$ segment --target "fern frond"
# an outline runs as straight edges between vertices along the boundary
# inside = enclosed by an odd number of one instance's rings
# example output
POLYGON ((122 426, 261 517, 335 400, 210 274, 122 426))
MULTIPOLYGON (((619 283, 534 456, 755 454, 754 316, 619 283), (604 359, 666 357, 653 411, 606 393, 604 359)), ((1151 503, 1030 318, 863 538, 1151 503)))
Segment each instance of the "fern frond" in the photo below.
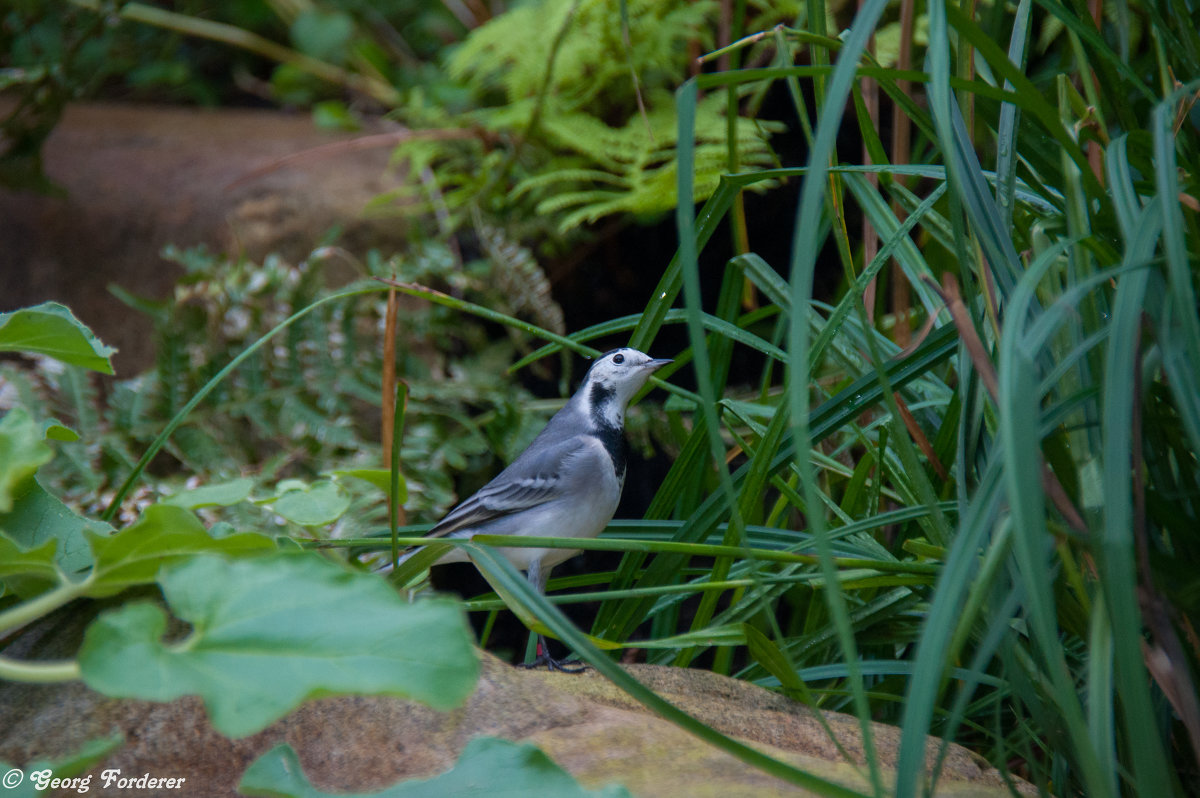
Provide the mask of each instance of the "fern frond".
MULTIPOLYGON (((652 216, 671 210, 676 203, 676 173, 675 150, 678 138, 673 108, 657 97, 656 109, 648 115, 648 125, 636 117, 618 129, 584 113, 549 114, 543 123, 544 133, 554 144, 596 164, 596 169, 574 167, 547 171, 520 182, 514 193, 539 193, 546 195, 537 204, 538 213, 550 214, 575 209, 559 221, 559 231, 566 231, 612 214, 626 212, 641 216, 652 216)), ((716 188, 720 177, 727 169, 725 98, 715 93, 698 104, 696 113, 695 182, 694 202, 704 201, 716 188)), ((773 164, 773 156, 767 144, 768 129, 752 120, 738 118, 735 130, 740 162, 750 168, 761 168, 773 164)))
POLYGON ((549 280, 529 249, 507 238, 501 229, 484 223, 480 215, 475 213, 475 226, 480 241, 493 264, 492 276, 495 284, 515 315, 527 315, 540 326, 560 334, 566 332, 562 308, 553 298, 549 280))
POLYGON ((522 181, 510 194, 511 198, 516 199, 533 190, 550 184, 571 180, 585 182, 605 183, 617 187, 626 187, 627 183, 623 176, 602 170, 580 168, 576 169, 564 168, 545 174, 536 174, 522 181))
MULTIPOLYGON (((548 92, 569 110, 585 108, 602 95, 606 105, 624 107, 632 114, 635 106, 620 24, 620 0, 580 0, 572 15, 572 4, 554 0, 542 0, 517 6, 473 31, 447 64, 451 75, 487 90, 501 90, 508 104, 537 95, 542 89, 552 44, 564 25, 568 25, 556 61, 548 92)), ((709 46, 712 37, 705 20, 716 4, 706 0, 694 3, 653 0, 627 0, 631 65, 647 88, 674 86, 685 77, 686 57, 682 57, 690 40, 709 46)))
MULTIPOLYGON (((489 21, 469 35, 447 64, 451 75, 474 91, 484 107, 434 124, 477 127, 493 133, 491 141, 507 142, 487 151, 474 144, 430 139, 413 150, 412 165, 432 167, 443 202, 452 210, 469 206, 495 207, 497 191, 506 203, 525 205, 515 215, 535 221, 540 238, 552 230, 563 233, 606 216, 625 212, 654 217, 675 205, 676 116, 673 89, 687 76, 689 42, 706 46, 717 6, 707 0, 690 4, 679 0, 623 0, 629 19, 629 43, 622 36, 622 0, 530 0, 489 21), (637 75, 644 112, 640 112, 630 69, 637 75)), ((716 187, 728 161, 727 95, 717 91, 698 105, 695 132, 696 200, 704 200, 716 187)), ((738 162, 748 169, 773 165, 768 126, 741 117, 733 122, 738 162)), ((409 122, 431 118, 419 104, 409 122)))

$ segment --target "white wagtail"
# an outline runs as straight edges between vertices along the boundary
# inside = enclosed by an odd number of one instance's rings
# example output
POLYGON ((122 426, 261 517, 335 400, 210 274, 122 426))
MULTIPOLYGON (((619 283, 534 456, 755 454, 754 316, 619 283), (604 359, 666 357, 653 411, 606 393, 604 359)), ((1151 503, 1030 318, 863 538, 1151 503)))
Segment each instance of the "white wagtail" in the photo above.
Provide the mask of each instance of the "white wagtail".
MULTIPOLYGON (((590 368, 578 390, 529 445, 505 470, 450 512, 428 532, 427 537, 468 537, 481 534, 593 538, 600 534, 613 517, 619 503, 626 474, 626 444, 623 434, 626 406, 653 372, 672 361, 652 358, 633 348, 618 348, 603 354, 590 368)), ((581 551, 556 548, 504 548, 499 550, 518 568, 525 571, 532 586, 542 594, 552 568, 581 551)), ((566 669, 550 655, 544 637, 539 635, 538 659, 531 665, 545 664, 551 669, 566 669)), ((433 564, 469 561, 463 550, 454 548, 433 564)))

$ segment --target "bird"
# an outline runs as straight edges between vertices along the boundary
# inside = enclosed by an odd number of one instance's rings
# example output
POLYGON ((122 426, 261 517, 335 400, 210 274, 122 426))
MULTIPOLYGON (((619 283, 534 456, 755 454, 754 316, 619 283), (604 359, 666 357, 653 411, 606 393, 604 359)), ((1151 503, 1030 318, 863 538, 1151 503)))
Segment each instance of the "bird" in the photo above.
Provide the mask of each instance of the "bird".
MULTIPOLYGON (((626 443, 623 433, 627 405, 654 372, 673 361, 669 359, 656 359, 636 349, 625 347, 608 351, 593 362, 578 389, 523 452, 497 476, 449 512, 425 534, 430 538, 466 538, 481 534, 593 538, 599 535, 613 518, 622 493, 626 474, 626 443)), ((552 568, 581 552, 572 549, 523 547, 498 549, 517 568, 526 572, 530 584, 539 594, 543 593, 552 568)), ((539 634, 537 657, 528 667, 546 665, 549 670, 579 672, 551 656, 544 637, 539 634)), ((470 561, 464 550, 454 547, 432 565, 470 561)), ((399 562, 415 554, 415 550, 402 555, 399 562)))

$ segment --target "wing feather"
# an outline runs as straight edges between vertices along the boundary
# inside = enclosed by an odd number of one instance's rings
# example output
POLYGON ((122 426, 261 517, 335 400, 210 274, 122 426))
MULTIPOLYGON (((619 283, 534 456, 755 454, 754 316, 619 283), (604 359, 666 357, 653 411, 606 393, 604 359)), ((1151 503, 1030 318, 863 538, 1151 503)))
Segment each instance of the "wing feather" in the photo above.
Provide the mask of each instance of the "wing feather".
POLYGON ((583 445, 577 436, 539 452, 536 457, 528 457, 526 452, 490 482, 456 507, 431 529, 426 537, 442 537, 466 528, 476 527, 501 517, 535 507, 559 497, 564 485, 562 470, 564 463, 580 451, 583 445))

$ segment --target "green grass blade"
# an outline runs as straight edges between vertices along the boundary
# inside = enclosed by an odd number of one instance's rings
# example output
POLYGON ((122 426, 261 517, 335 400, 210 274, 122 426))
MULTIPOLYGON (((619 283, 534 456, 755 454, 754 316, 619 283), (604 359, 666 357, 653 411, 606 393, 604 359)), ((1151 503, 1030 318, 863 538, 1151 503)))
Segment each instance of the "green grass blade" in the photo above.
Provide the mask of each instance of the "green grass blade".
POLYGON ((468 546, 473 560, 494 588, 521 603, 525 612, 538 618, 552 633, 601 674, 648 708, 702 740, 754 767, 802 788, 829 798, 863 798, 860 793, 772 758, 711 728, 679 709, 644 686, 592 644, 554 605, 538 594, 505 558, 489 547, 468 546))
POLYGON ((1195 267, 1194 256, 1188 254, 1187 237, 1180 196, 1174 125, 1175 105, 1200 87, 1200 81, 1192 81, 1189 85, 1182 87, 1155 108, 1153 117, 1154 161, 1158 208, 1163 220, 1163 248, 1166 254, 1169 304, 1167 311, 1169 334, 1162 342, 1164 350, 1164 363, 1183 423, 1195 449, 1200 450, 1200 360, 1200 323, 1193 284, 1195 267))
MULTIPOLYGON (((1002 215, 1001 224, 1006 229, 1011 227, 1014 201, 1018 145, 1017 135, 1021 109, 1017 104, 1007 102, 1002 105, 997 133, 997 155, 996 172, 998 176, 996 191, 996 200, 1002 215)), ((1026 50, 1029 36, 1030 17, 1032 6, 1031 0, 1020 0, 1016 9, 1007 58, 1019 70, 1024 67, 1026 50)), ((1004 88, 1012 90, 1012 83, 1006 79, 1004 88)))
MULTIPOLYGON (((1122 275, 1117 287, 1105 364, 1102 410, 1105 507, 1098 556, 1102 592, 1111 626, 1111 641, 1120 705, 1128 743, 1133 749, 1130 758, 1138 795, 1168 795, 1172 793, 1164 749, 1160 739, 1142 657, 1142 623, 1135 570, 1134 513, 1129 468, 1141 466, 1132 462, 1134 397, 1131 387, 1139 383, 1131 377, 1138 362, 1139 331, 1151 274, 1144 269, 1122 275)), ((1161 215, 1161 208, 1150 204, 1140 216, 1136 235, 1126 243, 1126 258, 1137 264, 1150 257, 1167 218, 1161 215)), ((1108 758, 1112 742, 1105 742, 1097 753, 1108 758)), ((1107 729, 1093 729, 1094 739, 1106 739, 1107 729)), ((1098 723, 1107 720, 1107 713, 1096 713, 1098 723)))
POLYGON ((1109 796, 1107 778, 1100 772, 1098 760, 1090 745, 1084 715, 1060 638, 1056 604, 1052 589, 1055 580, 1051 568, 1046 499, 1042 481, 1040 398, 1037 389, 1037 358, 1047 341, 1032 331, 1038 320, 1033 314, 1037 284, 1056 261, 1047 257, 1024 274, 1012 294, 999 348, 997 413, 1004 466, 1004 481, 1014 530, 1013 541, 1014 562, 1025 592, 1026 619, 1036 654, 1036 666, 1044 669, 1048 696, 1067 731, 1084 782, 1091 796, 1109 796), (1024 321, 1030 318, 1036 319, 1027 327, 1024 321))
POLYGON ((994 460, 984 473, 976 490, 965 510, 938 581, 932 593, 933 600, 925 618, 916 652, 913 677, 906 692, 901 727, 901 740, 897 766, 896 798, 915 798, 919 793, 919 783, 925 767, 926 740, 946 675, 946 653, 978 568, 977 554, 991 532, 1002 496, 1002 471, 998 460, 994 460))
MULTIPOLYGON (((860 7, 846 37, 827 91, 823 94, 818 86, 819 120, 809 158, 809 173, 804 180, 795 226, 790 275, 793 316, 788 331, 788 353, 791 359, 788 366, 787 389, 793 436, 802 455, 797 460, 807 507, 819 507, 815 475, 806 453, 811 449, 812 439, 809 423, 809 375, 814 364, 810 361, 809 324, 799 314, 811 301, 814 271, 821 242, 812 235, 820 226, 825 203, 828 166, 835 153, 836 138, 856 75, 856 68, 886 4, 881 0, 866 0, 860 7)), ((822 561, 821 568, 826 580, 825 593, 844 658, 851 669, 850 680, 856 710, 863 732, 865 754, 876 794, 882 794, 883 787, 870 730, 870 712, 861 676, 857 671, 858 655, 844 595, 837 585, 822 517, 819 512, 809 512, 808 521, 819 542, 818 548, 822 561)))
POLYGON ((166 425, 146 450, 115 494, 101 515, 101 520, 110 521, 115 517, 121 503, 144 473, 145 469, 191 412, 227 377, 266 343, 298 321, 325 304, 364 294, 381 292, 386 289, 382 286, 360 287, 342 291, 320 299, 291 315, 249 346, 216 374, 186 403, 166 425))
POLYGON ((678 169, 676 223, 680 243, 679 257, 683 279, 688 331, 693 353, 693 365, 702 402, 701 406, 709 436, 710 450, 731 515, 730 542, 744 542, 743 520, 736 502, 736 494, 725 463, 725 450, 716 413, 717 395, 704 333, 695 224, 692 205, 687 199, 693 196, 694 164, 695 113, 698 91, 695 81, 688 81, 676 93, 678 118, 678 169))

